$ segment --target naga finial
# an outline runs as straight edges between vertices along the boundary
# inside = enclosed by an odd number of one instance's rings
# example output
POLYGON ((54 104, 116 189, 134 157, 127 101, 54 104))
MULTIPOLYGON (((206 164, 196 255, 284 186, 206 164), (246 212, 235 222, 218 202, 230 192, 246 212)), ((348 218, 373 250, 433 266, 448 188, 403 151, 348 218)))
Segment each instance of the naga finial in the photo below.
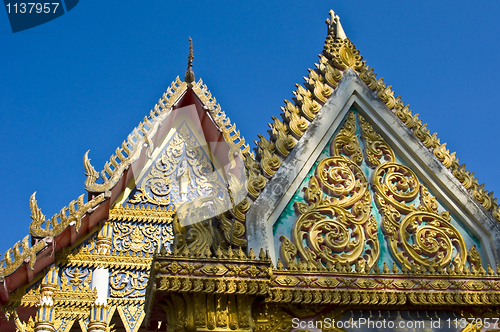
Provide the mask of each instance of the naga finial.
POLYGON ((343 39, 347 38, 347 37, 344 31, 340 22, 340 18, 338 15, 337 16, 333 10, 330 10, 329 15, 330 13, 330 18, 327 19, 326 22, 328 26, 328 34, 333 34, 334 38, 337 39, 343 39))
POLYGON ((185 82, 189 84, 195 81, 195 76, 192 68, 194 56, 193 55, 193 45, 191 37, 189 37, 190 46, 188 58, 188 65, 187 70, 185 76, 185 82))

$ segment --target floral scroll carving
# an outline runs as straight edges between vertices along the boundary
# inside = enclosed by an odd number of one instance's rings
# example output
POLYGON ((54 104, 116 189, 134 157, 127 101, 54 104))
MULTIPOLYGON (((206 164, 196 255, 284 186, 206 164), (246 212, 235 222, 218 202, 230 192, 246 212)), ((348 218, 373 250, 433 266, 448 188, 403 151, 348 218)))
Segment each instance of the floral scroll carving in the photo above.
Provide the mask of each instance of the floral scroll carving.
POLYGON ((380 135, 374 131, 371 125, 359 115, 363 136, 367 146, 366 151, 366 157, 368 164, 375 168, 372 177, 372 185, 375 192, 375 200, 382 214, 382 228, 387 237, 388 243, 393 256, 401 264, 410 269, 415 265, 427 267, 445 267, 451 264, 460 269, 465 266, 467 259, 467 254, 465 242, 459 232, 451 223, 451 218, 448 211, 439 212, 437 200, 419 180, 415 173, 408 167, 397 162, 393 151, 380 135), (418 198, 421 204, 416 207, 414 202, 418 198))
POLYGON ((370 211, 371 195, 368 189, 368 179, 358 164, 362 163, 362 154, 356 133, 355 115, 351 113, 341 130, 332 143, 332 156, 321 160, 318 164, 315 173, 310 179, 308 187, 304 188, 306 203, 296 201, 294 205, 299 215, 292 230, 292 241, 282 235, 282 257, 288 265, 294 264, 296 252, 301 260, 319 262, 325 264, 332 263, 353 264, 360 259, 368 263, 369 268, 373 266, 377 260, 380 253, 380 248, 377 236, 377 224, 370 211))
POLYGON ((141 182, 132 198, 128 200, 128 203, 137 204, 150 204, 162 206, 180 203, 188 199, 209 195, 213 195, 223 189, 222 181, 216 172, 209 157, 204 151, 192 132, 188 129, 187 125, 182 124, 158 159, 153 164, 149 172, 141 182))
POLYGON ((396 262, 408 269, 423 268, 430 270, 452 266, 454 270, 462 270, 468 262, 475 266, 478 259, 467 257, 478 252, 473 247, 468 255, 464 238, 453 224, 450 213, 442 208, 410 168, 400 163, 391 147, 362 116, 351 112, 344 124, 330 144, 330 156, 319 160, 307 187, 303 188, 305 198, 294 203, 297 218, 291 229, 291 239, 281 235, 281 259, 289 268, 302 262, 311 263, 320 268, 329 264, 355 266, 362 269, 373 268, 380 255, 380 245, 378 239, 379 228, 381 228, 386 238, 388 248, 396 262), (376 206, 381 214, 380 226, 371 209, 376 206), (363 140, 363 149, 358 138, 358 127, 363 140))

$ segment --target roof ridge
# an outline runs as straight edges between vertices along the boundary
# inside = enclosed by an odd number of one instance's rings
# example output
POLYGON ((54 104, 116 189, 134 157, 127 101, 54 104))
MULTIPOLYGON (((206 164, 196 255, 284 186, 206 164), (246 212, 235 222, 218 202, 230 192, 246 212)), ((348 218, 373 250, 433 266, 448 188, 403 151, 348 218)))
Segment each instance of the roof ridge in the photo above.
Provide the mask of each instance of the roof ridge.
POLYGON ((219 127, 225 139, 229 144, 233 144, 245 155, 250 154, 250 149, 249 145, 245 143, 245 139, 236 128, 236 124, 232 124, 228 116, 222 111, 220 106, 210 92, 200 77, 200 79, 191 87, 201 101, 207 107, 215 122, 219 127))
POLYGON ((368 66, 354 45, 343 32, 339 18, 334 12, 330 11, 331 19, 327 19, 328 31, 323 51, 319 56, 319 63, 315 64, 316 69, 309 69, 309 75, 303 79, 307 82, 303 85, 296 84, 297 90, 293 91, 294 96, 293 103, 285 99, 285 107, 281 107, 283 122, 272 116, 274 123, 270 123, 269 140, 259 134, 260 141, 256 141, 257 149, 257 157, 245 162, 248 174, 248 192, 252 198, 256 199, 298 141, 323 105, 331 94, 348 68, 353 69, 368 86, 386 105, 414 134, 454 176, 485 209, 490 212, 494 219, 500 222, 500 206, 492 193, 484 189, 484 184, 479 185, 478 181, 471 172, 465 169, 465 164, 460 164, 458 158, 446 148, 446 143, 441 143, 437 137, 437 133, 431 134, 426 124, 422 124, 417 114, 413 115, 408 105, 402 101, 400 96, 394 97, 394 92, 391 85, 384 83, 383 78, 377 79, 373 69, 368 66))
POLYGON ((51 243, 52 239, 58 236, 67 228, 71 226, 75 227, 77 233, 81 225, 81 218, 101 203, 107 199, 106 194, 101 194, 84 203, 84 195, 79 196, 77 200, 72 200, 68 205, 64 207, 50 219, 47 220, 38 206, 35 197, 36 191, 30 198, 31 221, 30 228, 30 234, 26 236, 15 244, 5 252, 4 259, 0 259, 0 277, 4 277, 9 275, 16 271, 23 263, 29 263, 29 267, 33 270, 37 257, 37 253, 51 243), (38 241, 33 241, 30 246, 29 235, 39 239, 38 241))
MULTIPOLYGON (((177 101, 189 87, 187 83, 181 81, 178 76, 170 85, 154 107, 144 119, 132 132, 122 144, 104 165, 104 168, 99 174, 91 164, 88 155, 90 150, 85 153, 83 162, 87 178, 85 182, 85 189, 90 192, 103 192, 114 187, 127 167, 139 157, 143 144, 148 145, 148 151, 151 153, 153 148, 151 139, 156 132, 160 124, 170 112, 177 101), (97 183, 99 176, 104 181, 101 183, 97 183)), ((221 109, 220 105, 216 103, 216 100, 200 78, 197 82, 190 83, 192 89, 201 101, 207 108, 217 124, 220 128, 226 141, 235 145, 244 154, 249 154, 250 148, 235 126, 221 109)))

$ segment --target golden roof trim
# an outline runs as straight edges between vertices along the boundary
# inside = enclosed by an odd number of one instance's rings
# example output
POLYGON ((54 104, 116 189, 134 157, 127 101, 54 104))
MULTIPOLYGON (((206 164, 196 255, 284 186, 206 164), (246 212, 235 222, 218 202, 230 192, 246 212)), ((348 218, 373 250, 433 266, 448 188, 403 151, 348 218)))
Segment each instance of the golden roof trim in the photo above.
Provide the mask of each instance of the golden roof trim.
MULTIPOLYGON (((86 173, 85 189, 90 192, 102 192, 87 203, 83 203, 83 194, 75 201, 71 201, 68 207, 63 207, 60 212, 54 215, 50 220, 46 220, 37 204, 34 193, 30 200, 32 222, 30 226, 30 234, 37 237, 57 236, 74 223, 76 231, 80 226, 80 220, 89 210, 95 208, 107 198, 106 192, 114 187, 128 166, 138 158, 144 144, 148 145, 149 152, 153 150, 151 138, 156 132, 160 124, 169 113, 177 101, 188 89, 188 85, 177 77, 171 84, 150 113, 133 131, 106 163, 103 169, 99 174, 90 163, 88 156, 89 151, 85 153, 83 162, 86 173), (100 176, 103 181, 102 183, 96 183, 100 176), (49 221, 52 228, 46 228, 49 221), (45 228, 41 227, 45 224, 45 228)), ((199 78, 198 82, 193 82, 191 87, 202 103, 206 106, 215 122, 221 130, 227 142, 240 150, 245 156, 249 154, 250 148, 235 126, 221 109, 203 81, 199 78)), ((9 275, 16 271, 25 260, 29 261, 29 267, 33 269, 36 259, 36 253, 47 245, 43 240, 30 247, 28 236, 6 251, 4 260, 0 260, 0 277, 9 275)), ((153 222, 159 222, 161 218, 150 215, 149 219, 153 222)), ((138 221, 140 218, 132 216, 127 217, 138 221)), ((114 213, 127 213, 124 211, 119 211, 115 210, 114 213)), ((127 212, 133 214, 132 209, 127 212)))
POLYGON ((108 221, 113 221, 117 220, 128 221, 137 221, 153 223, 162 223, 164 224, 172 222, 175 212, 174 207, 170 207, 170 208, 158 206, 159 207, 152 207, 148 205, 147 207, 130 205, 129 207, 128 203, 125 207, 118 205, 111 209, 110 210, 108 221))
POLYGON ((222 132, 224 138, 229 145, 234 145, 245 155, 249 154, 250 150, 249 145, 245 143, 245 139, 236 128, 236 124, 232 124, 228 116, 221 109, 220 105, 216 101, 216 100, 200 78, 197 83, 193 83, 192 89, 201 101, 208 109, 214 121, 222 132))
POLYGON ((122 254, 123 255, 118 254, 114 251, 109 254, 97 254, 85 251, 73 254, 69 254, 63 259, 67 260, 66 267, 79 267, 83 266, 90 267, 100 267, 127 270, 135 269, 142 271, 149 270, 151 267, 151 263, 152 257, 145 255, 139 255, 134 253, 130 255, 122 254))
POLYGON ((282 115, 285 120, 283 124, 273 116, 274 123, 269 124, 273 131, 269 140, 259 134, 260 141, 256 141, 257 147, 257 158, 248 158, 245 162, 248 175, 248 191, 251 198, 256 199, 298 141, 337 85, 345 70, 349 68, 353 69, 368 86, 402 122, 417 137, 469 192, 479 204, 489 211, 494 219, 500 222, 500 206, 492 193, 484 189, 484 184, 479 184, 473 173, 465 169, 465 164, 460 164, 458 158, 446 148, 446 143, 441 143, 436 133, 432 134, 418 117, 418 114, 413 115, 408 104, 405 105, 400 96, 395 97, 392 87, 383 82, 383 78, 377 79, 373 69, 368 66, 352 42, 343 33, 339 18, 334 12, 330 11, 331 18, 327 19, 328 31, 323 52, 319 56, 319 62, 314 70, 309 69, 309 75, 303 78, 306 82, 305 87, 297 84, 297 90, 293 91, 295 103, 285 100, 286 107, 282 107, 282 115), (286 147, 287 151, 283 151, 282 147, 286 147))
POLYGON ((217 259, 210 257, 203 257, 196 253, 182 253, 178 252, 173 255, 160 254, 156 255, 153 263, 154 269, 150 280, 158 281, 156 289, 151 282, 147 293, 151 302, 151 291, 162 291, 168 293, 184 293, 199 292, 225 294, 258 295, 266 297, 266 301, 275 303, 332 304, 356 305, 360 304, 399 305, 431 305, 488 306, 500 304, 500 275, 488 265, 485 271, 481 266, 478 270, 469 271, 458 266, 433 270, 415 266, 413 272, 404 267, 401 272, 395 265, 392 271, 385 264, 381 271, 377 266, 368 268, 357 264, 354 269, 348 264, 337 266, 301 262, 286 271, 279 261, 277 268, 272 268, 272 263, 262 251, 257 258, 251 249, 249 257, 235 255, 230 257, 221 253, 217 259))
POLYGON ((78 197, 77 201, 74 200, 69 203, 68 207, 63 207, 60 212, 54 215, 50 220, 46 220, 37 204, 35 197, 36 192, 31 195, 30 201, 31 217, 32 221, 30 225, 30 235, 37 237, 45 237, 50 236, 54 237, 62 233, 68 226, 75 225, 75 231, 78 232, 81 225, 81 218, 90 210, 96 207, 106 199, 105 194, 100 194, 84 204, 84 194, 78 197))
POLYGON ((0 260, 0 279, 11 274, 17 270, 24 262, 28 263, 31 270, 33 270, 36 262, 36 254, 40 251, 45 248, 47 244, 45 239, 40 240, 32 246, 30 246, 29 241, 29 235, 27 235, 22 241, 18 241, 12 248, 10 248, 5 252, 4 259, 0 260))

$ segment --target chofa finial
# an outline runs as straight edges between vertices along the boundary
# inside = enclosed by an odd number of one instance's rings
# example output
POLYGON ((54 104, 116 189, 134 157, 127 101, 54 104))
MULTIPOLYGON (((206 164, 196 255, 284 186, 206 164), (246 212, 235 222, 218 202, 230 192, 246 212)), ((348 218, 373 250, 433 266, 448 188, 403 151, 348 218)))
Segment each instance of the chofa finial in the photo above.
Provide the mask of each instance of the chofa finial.
POLYGON ((193 55, 193 45, 191 37, 189 37, 190 46, 188 58, 188 65, 187 70, 185 76, 185 82, 189 84, 195 81, 195 76, 192 68, 194 56, 193 55))
POLYGON ((330 13, 330 18, 327 19, 326 22, 328 26, 328 34, 333 34, 334 38, 337 39, 343 39, 347 38, 347 37, 344 31, 340 22, 340 18, 338 15, 337 16, 333 10, 330 10, 329 15, 330 13))

